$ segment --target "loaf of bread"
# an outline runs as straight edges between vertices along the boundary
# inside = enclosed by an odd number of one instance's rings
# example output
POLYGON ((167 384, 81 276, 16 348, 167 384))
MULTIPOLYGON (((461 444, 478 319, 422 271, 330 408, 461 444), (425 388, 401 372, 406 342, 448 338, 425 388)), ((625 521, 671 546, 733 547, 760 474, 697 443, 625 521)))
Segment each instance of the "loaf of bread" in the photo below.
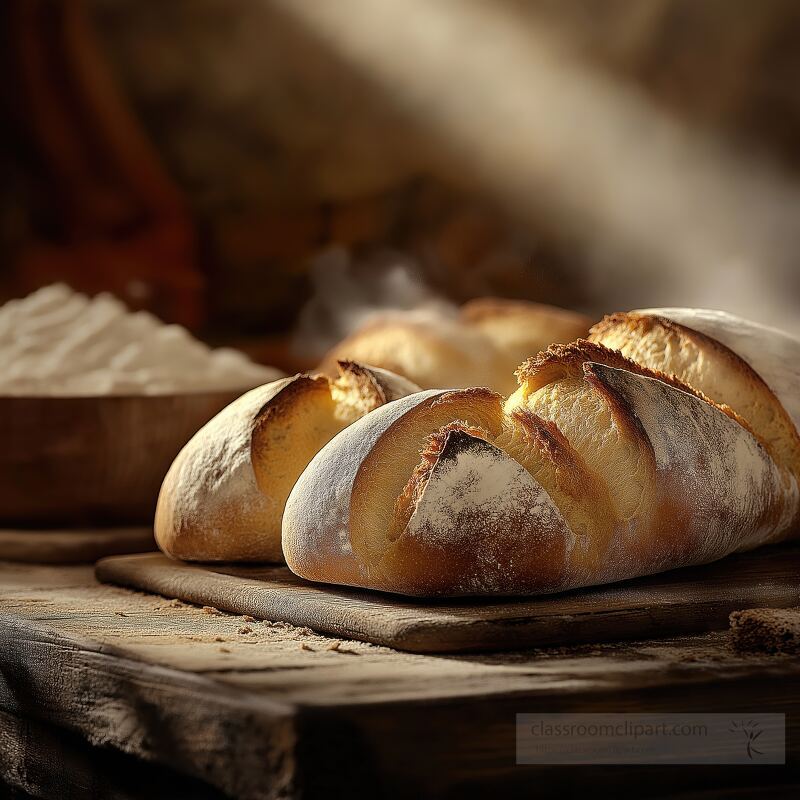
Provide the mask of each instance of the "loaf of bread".
POLYGON ((591 321, 583 315, 537 303, 489 298, 483 298, 466 303, 458 313, 451 316, 427 311, 391 312, 371 321, 335 346, 322 361, 319 368, 322 373, 334 374, 337 359, 350 359, 379 366, 405 376, 423 388, 464 388, 474 386, 485 386, 505 394, 513 391, 516 385, 512 372, 524 359, 554 343, 565 343, 587 334, 591 321))
POLYGON ((368 323, 338 344, 327 354, 318 369, 325 374, 332 374, 338 359, 349 359, 378 366, 406 377, 421 387, 428 388, 441 386, 459 388, 475 385, 494 385, 500 377, 496 364, 497 351, 489 339, 480 332, 464 324, 457 318, 425 312, 388 313, 368 323))
POLYGON ((594 329, 593 338, 610 342, 615 349, 588 340, 550 348, 518 369, 519 389, 506 400, 487 389, 423 391, 377 409, 338 435, 315 456, 289 495, 283 521, 283 549, 289 568, 304 578, 420 596, 537 594, 611 582, 709 561, 791 536, 798 514, 797 429, 757 368, 769 368, 768 350, 790 346, 767 330, 746 329, 760 341, 748 341, 747 361, 727 342, 660 314, 614 315, 594 329), (643 360, 646 366, 624 357, 619 348, 643 360))
POLYGON ((349 362, 340 362, 338 379, 302 374, 284 378, 249 391, 219 413, 188 442, 173 463, 163 483, 158 500, 155 523, 156 540, 161 550, 172 557, 194 561, 283 561, 281 549, 281 520, 286 499, 296 480, 316 452, 346 426, 378 406, 420 390, 406 379, 383 370, 349 362))
MULTIPOLYGON (((482 333, 493 345, 496 352, 494 366, 498 376, 491 388, 505 395, 515 391, 517 384, 513 373, 522 362, 553 344, 565 344, 586 336, 592 321, 582 314, 549 305, 525 301, 494 298, 480 298, 465 303, 460 310, 460 318, 469 327, 482 333)), ((438 384, 429 388, 442 387, 438 384)), ((477 383, 467 385, 483 385, 477 383)))

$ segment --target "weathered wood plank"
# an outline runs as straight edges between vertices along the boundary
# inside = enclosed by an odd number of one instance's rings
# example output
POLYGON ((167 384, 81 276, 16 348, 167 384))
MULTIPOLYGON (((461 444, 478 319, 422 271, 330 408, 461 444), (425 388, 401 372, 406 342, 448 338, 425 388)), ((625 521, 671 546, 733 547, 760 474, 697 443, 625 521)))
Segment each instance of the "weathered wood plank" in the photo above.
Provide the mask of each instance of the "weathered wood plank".
POLYGON ((213 787, 163 766, 147 763, 114 749, 94 747, 79 735, 29 718, 22 718, 0 711, 0 797, 7 797, 3 789, 29 797, 64 800, 151 800, 155 797, 168 797, 172 800, 225 800, 225 796, 213 787))
POLYGON ((283 796, 293 780, 295 735, 291 709, 265 696, 246 696, 213 680, 131 660, 112 647, 76 637, 68 637, 4 614, 0 628, 0 644, 4 679, 0 689, 0 708, 16 716, 26 716, 78 732, 95 745, 109 746, 151 762, 165 763, 232 794, 258 799, 283 796), (267 782, 252 769, 257 761, 271 780, 267 782))
POLYGON ((156 548, 151 526, 89 529, 57 530, 0 529, 0 559, 19 562, 56 564, 89 563, 105 556, 151 551, 156 548))
POLYGON ((461 652, 622 640, 726 629, 730 612, 752 606, 786 607, 800 604, 800 546, 794 545, 739 555, 702 567, 685 569, 609 586, 552 596, 491 602, 475 599, 425 602, 374 592, 313 584, 298 578, 285 568, 185 564, 156 553, 104 558, 95 567, 100 580, 270 620, 282 621, 338 636, 370 642, 412 652, 461 652))

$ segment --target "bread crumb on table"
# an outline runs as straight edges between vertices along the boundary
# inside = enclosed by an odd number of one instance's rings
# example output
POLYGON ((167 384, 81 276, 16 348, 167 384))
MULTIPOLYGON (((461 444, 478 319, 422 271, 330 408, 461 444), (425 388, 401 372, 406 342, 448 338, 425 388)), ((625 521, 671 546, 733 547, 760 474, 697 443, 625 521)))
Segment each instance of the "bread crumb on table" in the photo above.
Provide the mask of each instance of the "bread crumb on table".
POLYGON ((330 651, 338 651, 341 645, 341 641, 337 640, 329 644, 326 649, 330 651))
POLYGON ((313 648, 305 642, 301 642, 298 649, 315 652, 314 648, 313 648))
POLYGON ((220 652, 225 653, 229 653, 231 652, 229 648, 225 647, 220 647, 219 650, 220 652))
POLYGON ((796 654, 800 653, 800 608, 754 608, 733 612, 729 617, 733 649, 740 652, 759 652, 769 654, 779 654, 783 653, 796 654))
POLYGON ((210 615, 221 616, 223 615, 223 612, 216 608, 211 606, 203 606, 202 609, 203 612, 210 615))
POLYGON ((284 631, 289 634, 294 638, 314 635, 314 631, 307 627, 299 627, 283 621, 260 620, 262 625, 277 631, 284 631))
POLYGON ((256 618, 250 615, 243 615, 242 619, 246 622, 251 623, 252 623, 256 622, 256 618))
POLYGON ((221 636, 216 636, 214 640, 216 642, 222 642, 226 640, 221 636))
POLYGON ((243 626, 238 629, 238 633, 241 634, 247 634, 252 633, 252 628, 248 626, 243 626))

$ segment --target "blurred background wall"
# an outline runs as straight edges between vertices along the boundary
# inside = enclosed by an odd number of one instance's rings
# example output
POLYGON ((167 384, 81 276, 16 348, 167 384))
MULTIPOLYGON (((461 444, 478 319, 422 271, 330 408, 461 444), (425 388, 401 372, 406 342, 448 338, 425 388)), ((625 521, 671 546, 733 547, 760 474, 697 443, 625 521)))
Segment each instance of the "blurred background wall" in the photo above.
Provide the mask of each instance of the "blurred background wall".
POLYGON ((6 0, 2 7, 4 76, 3 181, 0 185, 0 302, 59 279, 90 293, 105 289, 216 340, 242 343, 257 356, 290 368, 311 357, 290 335, 334 314, 338 297, 355 293, 365 304, 410 306, 435 293, 456 302, 482 295, 523 297, 591 312, 657 305, 700 305, 723 308, 800 333, 800 277, 795 263, 800 243, 800 4, 787 0, 735 3, 724 0, 382 0, 170 0, 6 0))

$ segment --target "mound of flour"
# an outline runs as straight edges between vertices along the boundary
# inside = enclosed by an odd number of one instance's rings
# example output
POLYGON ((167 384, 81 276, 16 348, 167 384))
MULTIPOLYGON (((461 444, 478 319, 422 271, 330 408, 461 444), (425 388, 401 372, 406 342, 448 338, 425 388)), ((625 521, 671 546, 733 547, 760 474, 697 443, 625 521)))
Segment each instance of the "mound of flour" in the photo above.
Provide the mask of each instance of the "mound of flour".
POLYGON ((75 292, 63 284, 53 284, 21 299, 11 301, 0 308, 0 394, 23 395, 163 394, 167 393, 250 388, 281 376, 277 370, 255 364, 240 352, 225 348, 213 350, 194 338, 182 326, 165 324, 147 312, 131 312, 117 299, 105 293, 91 298, 75 292))

